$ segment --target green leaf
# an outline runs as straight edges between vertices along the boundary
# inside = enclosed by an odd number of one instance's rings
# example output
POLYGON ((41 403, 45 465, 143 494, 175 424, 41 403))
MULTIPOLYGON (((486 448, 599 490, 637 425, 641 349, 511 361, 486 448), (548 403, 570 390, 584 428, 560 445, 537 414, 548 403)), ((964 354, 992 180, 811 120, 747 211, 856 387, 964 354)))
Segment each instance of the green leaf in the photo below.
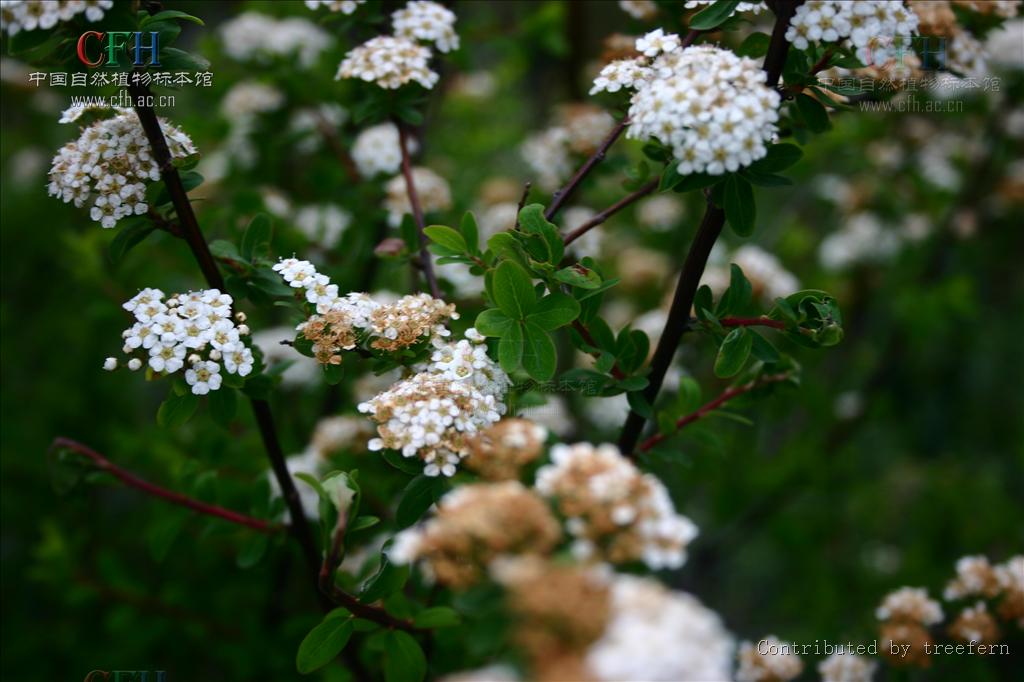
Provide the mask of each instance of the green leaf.
POLYGON ((723 192, 724 208, 726 217, 733 230, 741 237, 749 236, 753 232, 756 218, 756 208, 751 184, 740 176, 733 174, 726 179, 723 192))
POLYGON ((223 426, 228 427, 235 416, 237 407, 237 394, 235 390, 227 387, 222 387, 221 389, 211 392, 208 396, 208 402, 211 416, 215 422, 223 426))
POLYGON ((555 280, 574 287, 585 289, 594 289, 601 285, 601 277, 593 270, 587 268, 579 264, 575 264, 554 272, 554 276, 555 280))
POLYGON ((466 243, 470 253, 475 254, 479 253, 479 232, 474 214, 471 212, 465 212, 460 222, 460 232, 466 243))
POLYGON ((163 71, 178 71, 201 72, 209 70, 210 62, 203 57, 199 55, 192 54, 176 48, 170 47, 160 50, 160 69, 163 71))
POLYGON ((365 584, 360 593, 360 601, 367 603, 375 602, 401 590, 409 577, 410 569, 408 565, 394 565, 384 556, 380 569, 365 584))
POLYGON ((425 609, 414 616, 413 621, 416 627, 427 629, 454 626, 459 624, 460 618, 457 612, 450 608, 441 606, 442 607, 434 607, 425 609))
POLYGON ((676 187, 685 178, 678 171, 678 164, 670 160, 663 172, 660 179, 658 190, 660 192, 668 191, 676 187))
POLYGON ((112 264, 116 265, 120 263, 128 252, 143 241, 157 229, 153 223, 146 221, 127 226, 119 230, 109 246, 108 252, 112 264))
POLYGON ((404 457, 398 450, 383 450, 383 457, 385 461, 393 467, 407 474, 410 474, 415 476, 421 474, 423 469, 422 461, 414 457, 404 457))
POLYGON ((235 244, 226 240, 215 240, 209 243, 210 252, 216 257, 227 259, 241 263, 245 261, 242 257, 235 244))
POLYGON ((386 682, 420 682, 425 677, 427 665, 425 656, 418 642, 409 634, 400 630, 392 630, 386 634, 386 655, 384 663, 384 676, 386 682))
POLYGON ((752 285, 747 279, 738 265, 730 264, 730 285, 720 300, 716 312, 718 317, 741 313, 751 301, 752 295, 752 285))
POLYGON ((749 170, 765 174, 777 173, 788 168, 798 162, 802 158, 803 153, 800 147, 790 144, 775 144, 768 147, 766 156, 754 162, 749 166, 749 170))
POLYGON ((501 336, 498 347, 498 354, 499 364, 505 372, 512 373, 519 367, 524 351, 524 335, 522 322, 510 320, 510 325, 505 334, 501 336))
POLYGON ((152 23, 170 20, 182 20, 192 22, 202 26, 206 25, 200 18, 179 10, 164 10, 156 14, 144 16, 140 22, 140 30, 145 29, 152 23))
POLYGON ((272 225, 270 217, 262 213, 258 213, 250 221, 242 238, 240 251, 243 259, 251 262, 255 256, 266 255, 269 251, 272 234, 272 225))
POLYGON ((519 215, 520 225, 527 233, 540 236, 545 243, 548 254, 544 260, 556 264, 561 261, 564 254, 564 244, 558 229, 544 217, 543 206, 539 204, 532 204, 523 208, 519 215))
POLYGON ((703 189, 721 182, 723 178, 719 175, 712 175, 704 173, 694 173, 683 177, 672 189, 678 193, 683 193, 694 190, 703 189))
POLYGON ((462 234, 449 227, 441 225, 432 225, 424 228, 424 233, 432 242, 461 255, 467 252, 467 244, 465 239, 462 234))
POLYGON ((239 568, 246 569, 255 566, 265 554, 269 543, 269 539, 267 535, 260 533, 249 533, 246 537, 236 557, 236 563, 239 568))
POLYGON ((736 55, 754 58, 762 57, 766 54, 770 43, 770 36, 762 32, 754 32, 747 36, 736 50, 736 55))
POLYGON ((380 518, 372 515, 365 515, 359 517, 349 524, 346 530, 347 533, 353 533, 357 531, 372 527, 380 523, 380 518))
POLYGON ((504 336, 515 322, 499 309, 493 308, 482 311, 477 317, 474 323, 474 327, 482 334, 489 337, 500 337, 504 336))
POLYGON ((171 394, 159 407, 156 418, 159 426, 169 429, 179 427, 188 421, 195 412, 199 404, 199 396, 188 392, 183 395, 171 394))
POLYGON ((827 112, 824 106, 814 98, 804 93, 797 94, 796 101, 797 107, 802 117, 811 131, 818 133, 828 130, 831 126, 827 112))
POLYGON ((559 292, 555 292, 539 300, 533 311, 526 318, 527 322, 535 324, 542 329, 549 331, 568 324, 578 317, 580 310, 579 302, 569 295, 559 292))
POLYGON ((532 280, 523 268, 511 261, 504 261, 495 270, 493 280, 493 293, 496 303, 503 312, 511 318, 518 320, 524 319, 532 310, 536 301, 536 294, 532 285, 532 280))
POLYGON ((715 28, 730 18, 739 3, 739 0, 716 0, 716 2, 694 15, 689 24, 689 29, 693 29, 706 31, 715 28))
POLYGON ((528 321, 525 324, 525 346, 523 351, 522 360, 523 367, 532 378, 538 381, 547 381, 553 377, 556 367, 557 357, 555 347, 549 335, 544 329, 532 322, 528 321))
POLYGON ((741 175, 750 182, 755 185, 769 187, 788 186, 793 185, 793 181, 783 175, 762 173, 748 169, 741 170, 741 175))
POLYGON ((405 528, 415 523, 443 493, 446 483, 444 479, 439 477, 429 477, 422 474, 409 481, 404 489, 396 513, 396 523, 399 529, 405 528))
POLYGON ((736 328, 727 335, 721 345, 714 366, 714 372, 718 377, 725 378, 735 375, 741 370, 750 354, 752 346, 752 339, 745 328, 736 328))
POLYGON ((773 344, 756 331, 748 329, 748 332, 752 338, 752 353, 759 361, 769 364, 779 362, 780 356, 773 344))
POLYGON ((322 667, 333 660, 345 647, 353 631, 352 617, 333 617, 328 616, 323 621, 309 632, 300 644, 296 659, 296 666, 298 673, 307 674, 322 667))

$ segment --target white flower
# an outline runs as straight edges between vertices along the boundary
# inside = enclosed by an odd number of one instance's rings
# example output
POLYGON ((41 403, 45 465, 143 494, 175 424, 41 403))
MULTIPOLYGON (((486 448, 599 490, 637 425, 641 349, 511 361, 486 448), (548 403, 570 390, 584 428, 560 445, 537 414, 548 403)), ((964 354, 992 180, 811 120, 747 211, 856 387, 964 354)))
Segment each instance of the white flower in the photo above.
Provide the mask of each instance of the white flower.
POLYGON ((228 56, 239 61, 267 62, 274 58, 296 55, 300 66, 310 69, 317 61, 321 53, 331 47, 333 40, 328 32, 314 23, 305 19, 294 17, 279 19, 254 12, 245 12, 224 23, 220 26, 221 43, 228 56))
POLYGON ((130 370, 135 371, 142 367, 142 361, 138 358, 134 358, 129 361, 128 366, 130 370))
MULTIPOLYGON (((422 211, 426 214, 446 210, 452 206, 451 191, 447 181, 441 176, 426 167, 413 167, 412 172, 413 184, 416 189, 422 211)), ((405 179, 401 174, 389 180, 385 187, 386 195, 384 206, 388 213, 389 225, 396 226, 400 224, 402 216, 412 212, 405 179)))
POLYGON ((917 31, 918 19, 916 14, 908 9, 901 0, 860 0, 854 3, 843 0, 810 0, 797 7, 786 34, 786 39, 798 49, 804 50, 813 42, 840 42, 848 39, 854 48, 858 59, 865 64, 879 66, 902 54, 902 50, 910 45, 911 38, 917 31))
MULTIPOLYGON (((759 13, 767 8, 763 1, 758 1, 750 2, 747 1, 743 2, 739 2, 733 13, 749 12, 759 13)), ((683 7, 687 9, 702 8, 713 3, 716 0, 688 0, 683 7)))
POLYGON ((618 5, 622 10, 637 19, 644 20, 651 19, 657 14, 658 10, 657 4, 651 0, 619 0, 618 5))
POLYGON ((871 682, 875 671, 877 667, 877 663, 863 656, 844 651, 841 651, 833 654, 818 664, 818 670, 822 677, 822 682, 871 682))
POLYGON ((604 91, 613 93, 625 88, 631 88, 636 86, 647 78, 650 74, 644 63, 636 59, 622 59, 611 62, 602 68, 590 91, 591 95, 604 91))
POLYGON ((392 23, 395 36, 434 43, 439 51, 446 53, 459 48, 459 38, 454 29, 456 18, 455 14, 441 4, 427 0, 412 0, 403 9, 392 12, 392 23))
MULTIPOLYGON (((383 123, 365 129, 359 133, 352 146, 351 155, 361 175, 365 178, 371 178, 380 173, 394 174, 399 170, 402 158, 397 127, 392 123, 383 123)), ((409 138, 407 147, 410 154, 415 153, 418 149, 418 144, 413 140, 409 138)))
MULTIPOLYGON (((61 148, 53 159, 49 175, 48 194, 81 208, 91 203, 90 218, 105 228, 112 228, 123 218, 144 213, 149 209, 145 194, 147 183, 160 179, 160 170, 153 158, 148 141, 135 113, 129 109, 113 108, 114 117, 100 119, 84 129, 79 138, 61 148)), ((160 119, 173 158, 181 158, 197 152, 191 139, 173 124, 160 119)), ((84 107, 73 107, 63 113, 61 121, 74 122, 84 112, 84 107)))
POLYGON ((186 381, 192 388, 192 393, 198 395, 204 395, 208 393, 212 390, 216 390, 221 386, 222 378, 219 373, 220 367, 216 363, 207 361, 201 361, 196 363, 186 372, 185 377, 186 381))
POLYGON ((587 667, 597 679, 612 682, 634 680, 675 682, 685 680, 720 682, 731 679, 732 655, 734 643, 717 614, 703 606, 695 597, 683 592, 670 591, 654 579, 617 574, 613 579, 610 621, 602 637, 592 645, 585 655, 587 667))
POLYGON ((943 613, 939 603, 929 598, 925 588, 904 587, 887 594, 882 603, 876 610, 876 617, 881 621, 893 619, 914 621, 924 626, 934 625, 942 621, 943 613))
POLYGON ((96 22, 103 18, 105 11, 113 7, 113 0, 63 0, 59 2, 52 0, 3 0, 0 4, 0 30, 5 31, 12 36, 23 30, 49 29, 61 22, 67 22, 83 12, 87 21, 96 22))
POLYGON ((679 49, 681 45, 678 35, 670 33, 665 35, 663 29, 659 28, 648 33, 636 41, 636 50, 647 57, 652 58, 664 53, 672 53, 679 49))
POLYGON ((396 89, 408 83, 414 82, 430 90, 439 80, 439 75, 429 68, 431 53, 429 48, 422 46, 407 38, 387 36, 378 36, 349 51, 339 66, 335 79, 354 78, 376 83, 380 87, 386 89, 396 89))
POLYGON ((338 12, 348 15, 353 14, 360 5, 365 4, 366 0, 304 0, 305 6, 314 11, 321 7, 325 8, 332 12, 338 12))
POLYGON ((107 371, 112 371, 116 369, 118 365, 117 359, 113 357, 107 357, 103 364, 103 369, 107 371))

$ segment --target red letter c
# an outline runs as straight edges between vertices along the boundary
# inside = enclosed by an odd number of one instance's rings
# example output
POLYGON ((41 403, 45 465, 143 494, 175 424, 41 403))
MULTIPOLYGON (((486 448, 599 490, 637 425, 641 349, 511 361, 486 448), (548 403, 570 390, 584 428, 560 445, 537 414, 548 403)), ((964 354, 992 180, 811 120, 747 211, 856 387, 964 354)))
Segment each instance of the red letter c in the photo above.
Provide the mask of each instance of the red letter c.
POLYGON ((102 40, 104 33, 96 31, 85 31, 80 37, 77 44, 77 53, 78 57, 83 64, 89 67, 95 67, 100 66, 103 62, 102 55, 94 61, 89 61, 86 55, 85 44, 88 37, 95 36, 97 40, 102 40))

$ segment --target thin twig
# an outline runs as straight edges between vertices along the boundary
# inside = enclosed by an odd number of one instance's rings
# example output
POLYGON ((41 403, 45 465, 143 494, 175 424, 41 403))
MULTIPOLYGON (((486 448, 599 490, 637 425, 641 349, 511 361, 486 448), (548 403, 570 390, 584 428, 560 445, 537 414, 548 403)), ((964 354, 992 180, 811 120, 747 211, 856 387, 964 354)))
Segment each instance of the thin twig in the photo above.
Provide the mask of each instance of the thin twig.
POLYGON ((700 35, 703 31, 699 29, 690 29, 681 42, 681 48, 685 48, 693 44, 693 43, 700 35))
POLYGON ((783 321, 777 320, 762 316, 763 317, 752 318, 730 317, 723 318, 717 321, 724 327, 739 327, 762 326, 768 327, 779 330, 785 329, 786 325, 783 321))
POLYGON ((148 494, 199 513, 212 516, 268 534, 272 534, 286 530, 282 525, 245 515, 217 505, 209 504, 174 491, 168 490, 147 481, 115 464, 95 450, 81 443, 65 437, 57 437, 51 445, 50 450, 65 449, 87 457, 101 470, 111 474, 129 486, 148 494))
POLYGON ((566 185, 554 193, 552 197, 552 202, 545 212, 545 218, 550 222, 582 181, 598 163, 604 159, 609 148, 622 134, 631 121, 627 117, 613 127, 594 153, 578 170, 566 185))
MULTIPOLYGON (((651 363, 651 370, 648 376, 649 382, 643 397, 649 405, 654 406, 665 376, 684 333, 689 327, 690 314, 697 289, 711 251, 724 225, 725 218, 723 210, 715 205, 709 196, 703 219, 690 248, 680 274, 676 290, 666 323, 651 363)), ((770 0, 768 4, 776 15, 776 20, 763 66, 768 87, 773 88, 778 84, 790 45, 784 36, 790 20, 801 0, 770 0)), ((631 410, 627 417, 619 441, 619 447, 622 453, 633 453, 646 422, 646 418, 631 410)))
POLYGON ((639 452, 646 452, 686 426, 702 418, 731 400, 755 389, 768 384, 787 380, 791 375, 787 373, 782 373, 771 375, 766 375, 745 384, 727 389, 717 397, 691 413, 682 417, 675 422, 674 428, 671 433, 656 433, 641 443, 637 448, 639 452))
POLYGON ((404 123, 396 120, 395 124, 399 132, 399 141, 401 149, 401 170, 404 177, 408 196, 416 225, 420 244, 420 265, 428 284, 431 295, 435 298, 441 298, 441 293, 434 270, 431 257, 427 247, 429 242, 424 232, 425 225, 423 213, 414 181, 408 147, 408 134, 404 123))
POLYGON ((518 229, 520 225, 520 221, 519 216, 527 201, 531 190, 532 184, 531 182, 527 181, 524 185, 523 191, 518 204, 514 226, 514 229, 518 229))
POLYGON ((654 191, 659 186, 659 179, 655 178, 643 186, 597 214, 592 218, 572 231, 564 237, 564 244, 567 246, 591 229, 603 223, 614 214, 654 191))
MULTIPOLYGON (((210 251, 172 158, 156 113, 148 103, 152 101, 152 95, 147 85, 135 84, 130 87, 136 111, 172 201, 182 231, 210 287, 225 291, 224 280, 210 251)), ((284 454, 279 442, 270 406, 265 400, 250 398, 253 411, 267 454, 291 516, 290 530, 300 544, 312 575, 316 574, 319 564, 319 554, 305 516, 294 481, 286 466, 284 454)))
POLYGON ((319 109, 314 109, 314 116, 318 130, 347 174, 349 181, 356 185, 362 182, 362 178, 352 157, 345 147, 331 123, 319 109))

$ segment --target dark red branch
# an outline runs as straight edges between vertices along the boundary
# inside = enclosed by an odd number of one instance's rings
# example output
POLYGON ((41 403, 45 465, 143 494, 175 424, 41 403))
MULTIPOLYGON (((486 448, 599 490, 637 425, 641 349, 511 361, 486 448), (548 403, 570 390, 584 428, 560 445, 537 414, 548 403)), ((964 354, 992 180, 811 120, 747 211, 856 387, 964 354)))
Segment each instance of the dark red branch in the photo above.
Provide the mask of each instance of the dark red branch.
POLYGON ((659 179, 655 178, 648 183, 597 214, 590 220, 576 228, 564 237, 564 244, 567 246, 591 229, 601 224, 616 213, 654 191, 659 186, 659 179))
POLYGON ((638 452, 646 452, 686 426, 706 416, 726 403, 735 398, 767 384, 784 381, 791 376, 785 373, 766 375, 745 384, 727 389, 717 397, 691 413, 682 417, 676 421, 674 430, 670 433, 657 433, 641 443, 638 448, 638 452))
MULTIPOLYGON (((684 333, 688 328, 693 301, 711 251, 724 225, 725 217, 722 209, 715 206, 709 197, 702 222, 692 243, 680 274, 675 294, 664 329, 652 360, 648 386, 643 394, 647 402, 653 406, 661 388, 664 378, 684 333)), ((768 86, 774 88, 777 84, 788 54, 789 45, 785 38, 786 29, 795 10, 802 0, 769 0, 768 4, 776 15, 775 24, 763 66, 768 86)), ((647 420, 635 411, 630 411, 619 440, 620 451, 624 453, 633 452, 647 420)))
POLYGON ((113 463, 103 455, 87 446, 71 439, 58 436, 51 445, 49 450, 66 449, 86 457, 92 461, 98 469, 110 473, 127 485, 150 495, 189 509, 198 513, 216 517, 263 533, 272 534, 285 530, 282 525, 249 516, 215 505, 203 502, 174 491, 168 490, 145 480, 113 463))
POLYGON ((751 318, 729 317, 719 319, 719 323, 724 327, 739 327, 762 326, 768 327, 779 330, 787 328, 784 322, 766 317, 751 318))
MULTIPOLYGON (((155 112, 148 104, 152 97, 148 86, 137 84, 131 86, 134 107, 152 150, 154 159, 161 171, 161 176, 167 187, 179 222, 180 229, 189 245, 210 287, 225 292, 224 281, 199 226, 195 213, 182 184, 155 112)), ((284 455, 277 437, 273 416, 268 402, 251 398, 251 404, 267 454, 291 516, 290 530, 300 544, 312 575, 316 574, 319 564, 319 553, 302 509, 301 502, 292 477, 287 469, 284 455)))
POLYGON ((425 224, 422 210, 414 180, 408 148, 408 134, 404 123, 396 120, 394 124, 398 127, 401 152, 401 171, 404 178, 413 215, 417 228, 420 246, 420 267, 427 281, 431 295, 435 298, 441 298, 441 293, 434 270, 433 263, 427 248, 429 241, 424 232, 425 224))
POLYGON ((681 41, 681 47, 685 48, 693 44, 697 37, 699 37, 702 31, 698 29, 691 29, 681 41))
POLYGON ((609 148, 621 135, 629 124, 628 117, 616 124, 599 146, 592 156, 580 167, 576 173, 564 187, 556 191, 552 198, 552 202, 545 212, 545 218, 550 222, 583 180, 598 163, 604 159, 609 148))

